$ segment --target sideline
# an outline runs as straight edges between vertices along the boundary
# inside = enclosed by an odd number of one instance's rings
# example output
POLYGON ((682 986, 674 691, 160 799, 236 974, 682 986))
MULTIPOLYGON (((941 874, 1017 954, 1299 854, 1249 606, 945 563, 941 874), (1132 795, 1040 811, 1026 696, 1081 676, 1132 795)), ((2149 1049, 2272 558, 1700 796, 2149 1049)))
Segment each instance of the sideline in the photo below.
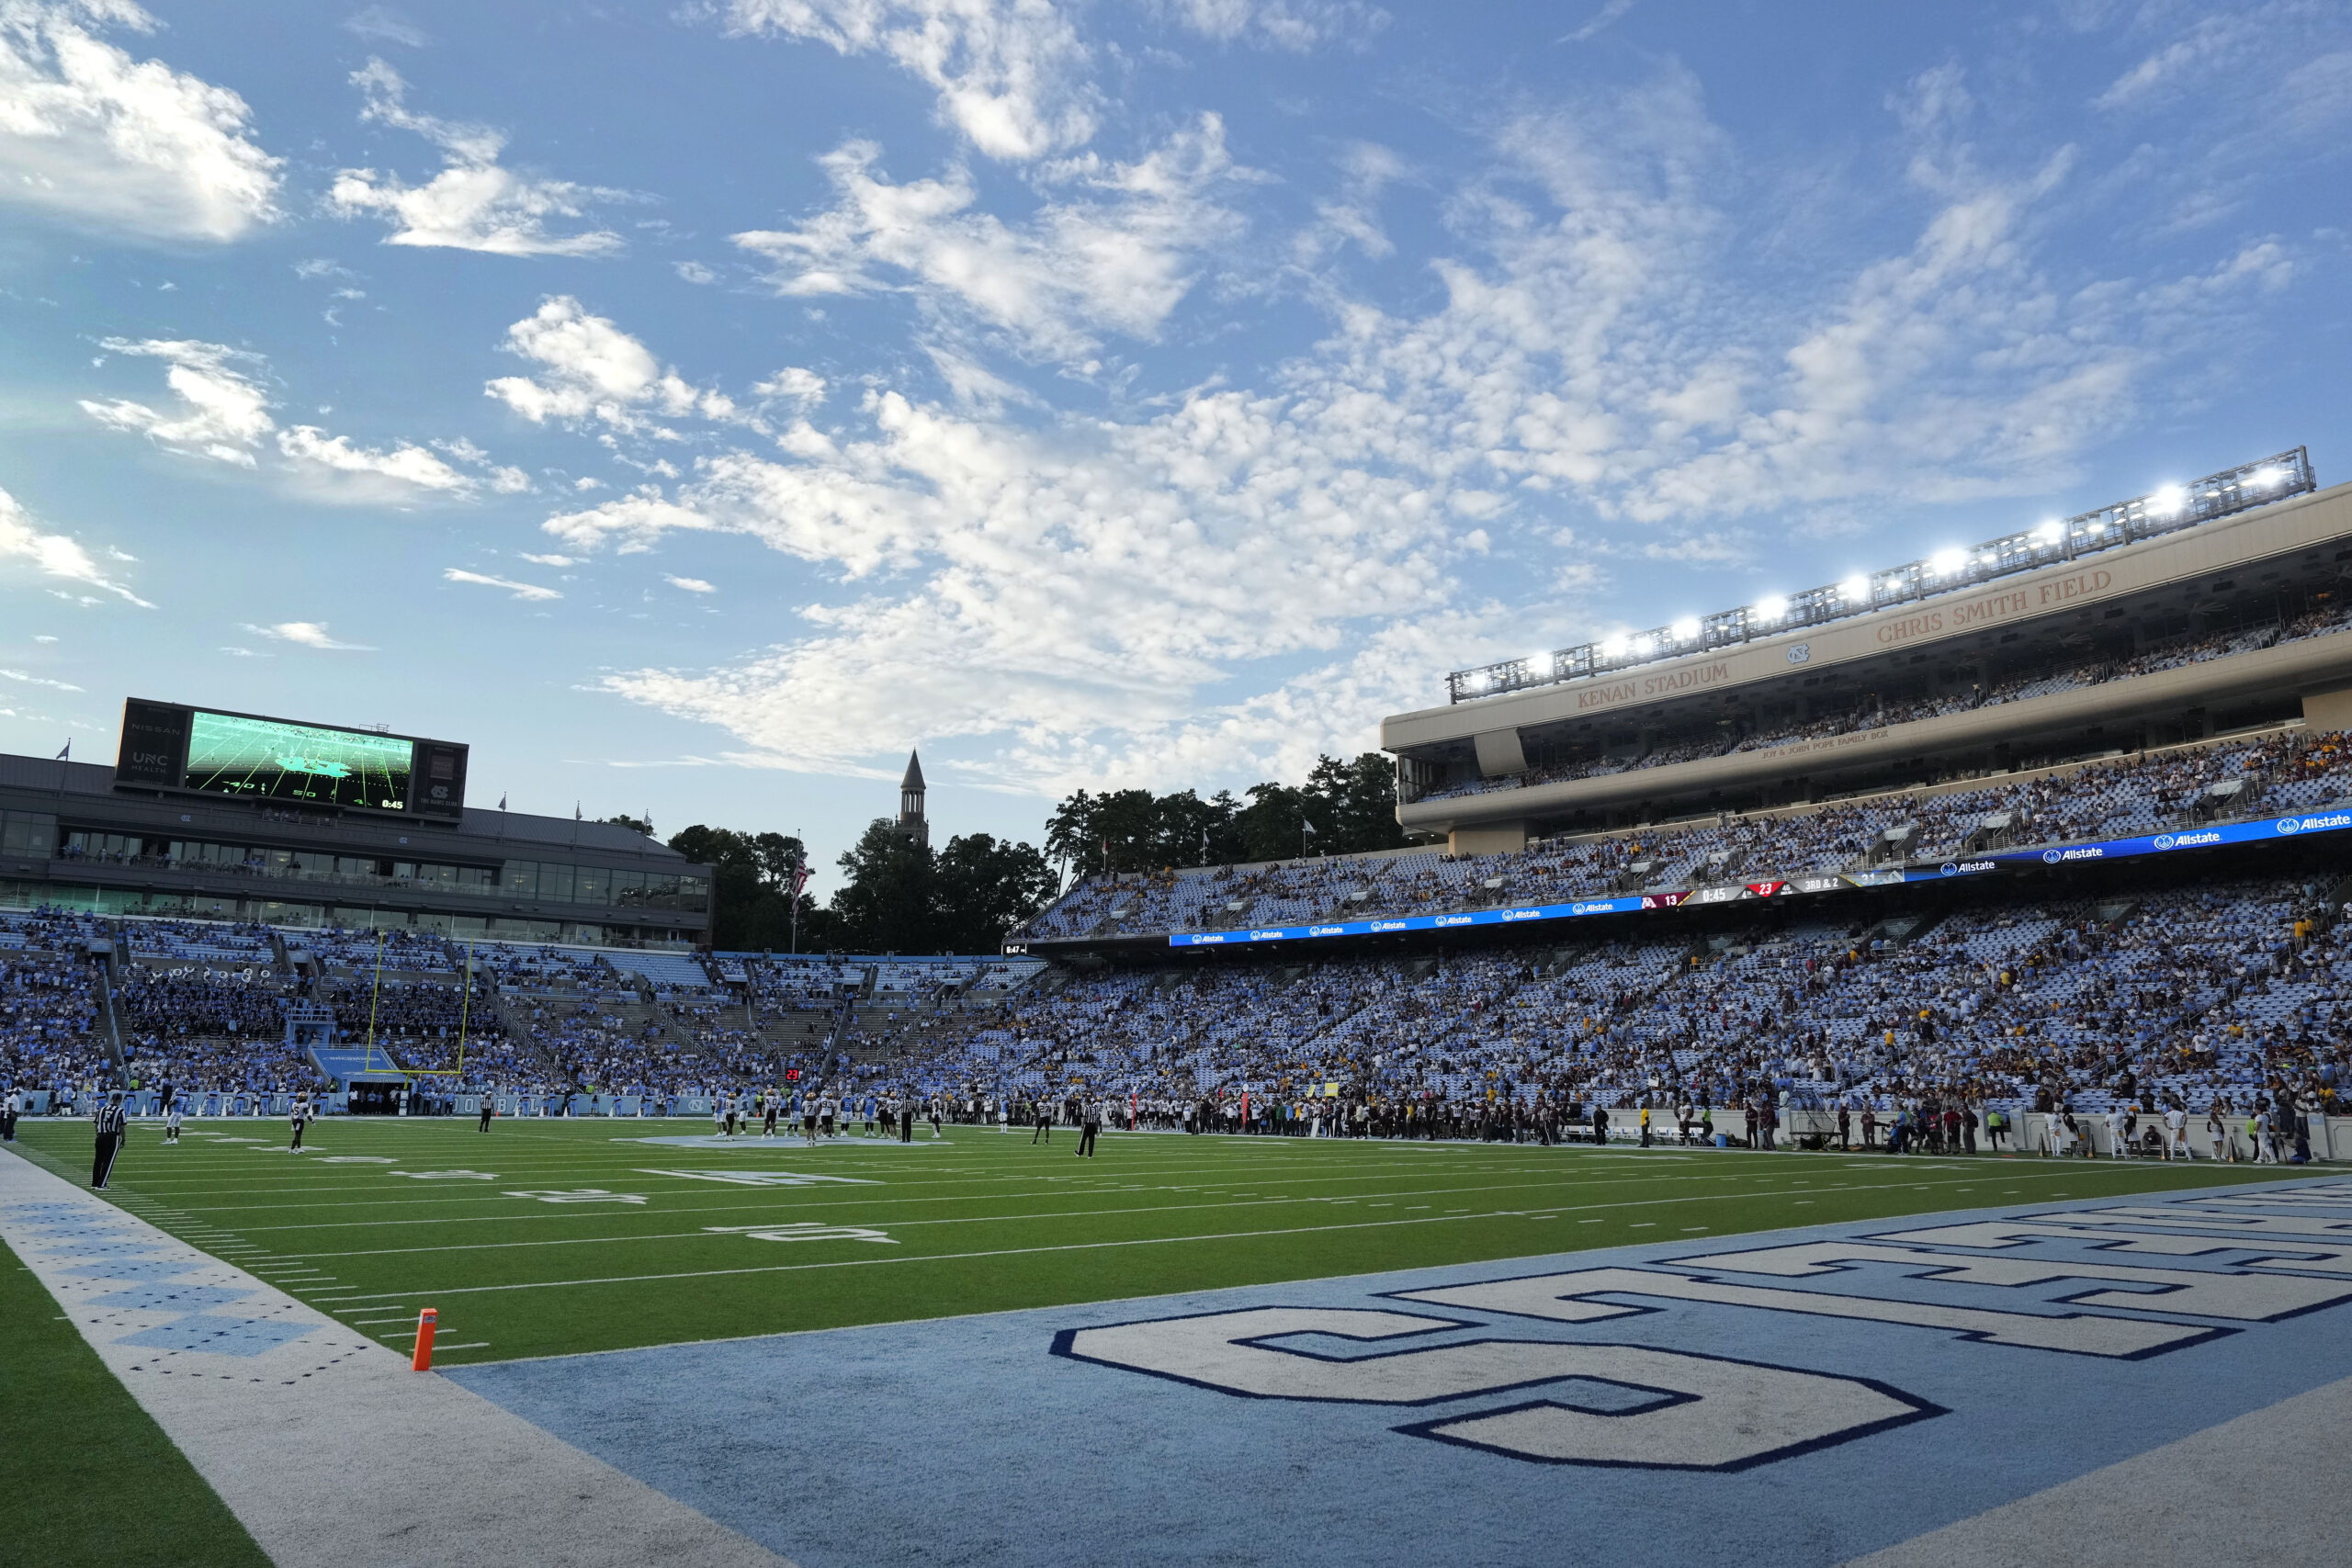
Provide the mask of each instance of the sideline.
POLYGON ((417 1563, 489 1568, 539 1562, 610 1568, 792 1568, 786 1560, 438 1375, 413 1373, 405 1359, 251 1275, 177 1240, 128 1212, 12 1153, 0 1160, 0 1237, 28 1266, 97 1353, 280 1568, 413 1568, 417 1563), (341 1506, 355 1486, 365 1489, 362 1506, 341 1506))
POLYGON ((2152 1564, 2220 1564, 2256 1556, 2277 1562, 2319 1563, 2341 1557, 2341 1526, 2318 1500, 2339 1495, 2343 1480, 2342 1436, 2352 1416, 2352 1377, 2293 1396, 2057 1485, 1853 1560, 1844 1568, 2008 1568, 2026 1562, 2064 1562, 2078 1568, 2148 1568, 2152 1564))

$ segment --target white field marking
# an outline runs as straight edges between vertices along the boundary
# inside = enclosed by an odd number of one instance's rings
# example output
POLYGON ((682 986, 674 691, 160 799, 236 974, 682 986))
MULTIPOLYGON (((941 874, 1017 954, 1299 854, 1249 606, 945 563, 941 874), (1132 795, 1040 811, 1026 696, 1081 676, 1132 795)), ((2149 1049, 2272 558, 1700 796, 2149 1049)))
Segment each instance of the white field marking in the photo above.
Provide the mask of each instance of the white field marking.
POLYGON ((494 1180, 499 1179, 498 1174, 469 1169, 448 1169, 445 1170, 421 1171, 396 1170, 385 1174, 420 1180, 494 1180))
POLYGON ((2044 1221, 2032 1222, 1984 1221, 1891 1233, 1873 1239, 1934 1247, 2007 1248, 2034 1240, 2057 1239, 2086 1244, 2098 1253, 2191 1258, 2238 1252, 2250 1255, 2241 1266, 2280 1269, 2303 1272, 2352 1275, 2352 1247, 2297 1242, 2268 1242, 2214 1235, 2152 1232, 2133 1233, 2101 1227, 2075 1228, 2044 1221))
POLYGON ((1593 1379, 1682 1395, 1642 1409, 1603 1414, 1547 1402, 1403 1430, 1411 1435, 1470 1442, 1544 1461, 1719 1470, 1918 1415, 1920 1404, 1856 1380, 1645 1348, 1501 1338, 1433 1346, 1357 1359, 1332 1359, 1297 1352, 1264 1342, 1295 1335, 1326 1335, 1373 1343, 1460 1326, 1453 1321, 1378 1310, 1275 1307, 1076 1330, 1066 1350, 1074 1359, 1154 1373, 1250 1397, 1398 1405, 1433 1403, 1570 1378, 1593 1379))
MULTIPOLYGON (((1033 1169, 1007 1172, 996 1169, 945 1170, 933 1168, 921 1175, 895 1179, 891 1184, 902 1192, 925 1187, 1043 1180, 1058 1183, 1075 1182, 1078 1178, 1042 1176, 1033 1169)), ((1681 1172, 1653 1176, 1587 1179, 1582 1185, 1595 1189, 1613 1185, 1654 1185, 1659 1182, 1723 1183, 1754 1175, 1753 1169, 1742 1172, 1681 1172)), ((331 1201, 271 1204, 251 1203, 193 1207, 191 1213, 248 1213, 280 1208, 301 1209, 383 1205, 380 1201, 345 1198, 331 1201)), ((1309 1178, 1323 1183, 1396 1179, 1396 1168, 1360 1167, 1309 1178)), ((1497 1168, 1490 1164, 1476 1168, 1478 1175, 1559 1179, 1562 1173, 1555 1168, 1497 1168)), ((330 1186, 243 1188, 239 1190, 262 1195, 309 1191, 346 1195, 353 1190, 346 1183, 330 1186)), ((569 1162, 558 1168, 577 1168, 601 1173, 603 1166, 569 1162)), ((220 1192, 219 1183, 204 1183, 196 1195, 220 1192)), ((447 1199, 398 1201, 420 1205, 447 1202, 447 1199)), ((1170 1185, 1168 1190, 1202 1190, 1202 1186, 1170 1185)), ((1487 1187, 1475 1186, 1453 1190, 1486 1190, 1487 1187)))
POLYGON ((873 1228, 808 1222, 793 1222, 780 1224, 714 1227, 705 1227, 707 1233, 740 1235, 754 1240, 782 1242, 854 1240, 897 1246, 886 1232, 873 1228))
POLYGON ((782 1171, 746 1171, 640 1169, 637 1173, 694 1180, 753 1187, 784 1188, 824 1184, 882 1184, 876 1179, 782 1171))
POLYGON ((392 1157, 377 1156, 330 1156, 319 1163, 333 1165, 353 1164, 389 1165, 397 1163, 392 1157))
POLYGON ((1645 1309, 1590 1299, 1604 1292, 1924 1327, 1961 1333, 1992 1344, 2124 1359, 2211 1335, 2213 1329, 2139 1319, 2076 1314, 2034 1314, 1740 1285, 1630 1269, 1604 1268, 1464 1286, 1399 1293, 1402 1299, 1433 1304, 1513 1314, 1560 1322, 1586 1323, 1629 1315, 1645 1309))
POLYGON ((1827 1241, 1660 1260, 1678 1269, 1712 1273, 1720 1269, 1789 1277, 1820 1277, 1838 1274, 1852 1263, 1879 1263, 1916 1269, 1939 1281, 2011 1288, 2065 1280, 2141 1286, 2143 1291, 2106 1289, 2075 1292, 2067 1298, 2072 1304, 2127 1310, 2139 1309, 2258 1322, 2332 1304, 2352 1297, 2352 1283, 2281 1274, 2260 1274, 2142 1267, 2101 1261, 2062 1261, 1927 1251, 1866 1242, 1827 1241))
POLYGON ((645 1195, 612 1192, 602 1189, 583 1188, 573 1190, 527 1190, 505 1192, 503 1197, 531 1199, 546 1203, 561 1204, 614 1202, 641 1205, 649 1201, 645 1195))
POLYGON ((612 1142, 677 1147, 749 1151, 791 1146, 796 1154, 805 1154, 831 1148, 847 1148, 850 1152, 869 1153, 887 1146, 895 1151, 917 1148, 935 1148, 944 1146, 939 1140, 926 1140, 900 1145, 894 1139, 820 1140, 815 1145, 778 1138, 703 1135, 673 1135, 613 1138, 612 1142))
POLYGON ((2082 1226, 2114 1226, 2136 1230, 2157 1224, 2183 1230, 2249 1232, 2268 1235, 2289 1235, 2332 1239, 2352 1239, 2352 1218, 2324 1218, 2309 1215, 2282 1216, 2206 1212, 2194 1209, 2149 1206, 2072 1211, 2057 1215, 2031 1216, 2082 1226))
MULTIPOLYGON (((271 1234, 314 1229, 346 1229, 400 1225, 446 1225, 466 1224, 511 1224, 533 1217, 504 1214, 449 1217, 435 1213, 410 1219, 312 1222, 292 1224, 240 1226, 239 1234, 271 1234)), ((987 1199, 1059 1197, 1064 1190, 1007 1193, 976 1194, 967 1190, 928 1196, 910 1196, 904 1185, 893 1183, 894 1192, 885 1201, 893 1204, 934 1203, 967 1203, 987 1199)), ((1734 1192, 1692 1194, 1671 1198, 1645 1198, 1604 1204, 1577 1203, 1566 1208, 1643 1207, 1654 1202, 1713 1201, 1783 1196, 1783 1191, 1742 1190, 1734 1192)), ((495 1203, 494 1197, 471 1200, 403 1200, 371 1202, 365 1201, 322 1204, 276 1205, 272 1207, 301 1209, 367 1207, 443 1206, 451 1201, 495 1203)), ((1513 1191, 1542 1184, 1533 1182, 1508 1182, 1437 1190, 1416 1188, 1388 1193, 1390 1198, 1513 1191)), ((876 1199, 864 1196, 841 1199, 838 1203, 814 1202, 807 1206, 870 1206, 876 1199)), ((1169 1205, 1135 1210, 1142 1213, 1192 1207, 1232 1207, 1240 1205, 1224 1204, 1169 1205)), ((686 1212, 720 1212, 761 1205, 705 1205, 686 1212)), ((1330 1202, 1331 1198, 1289 1200, 1305 1202, 1330 1202)), ((1159 1190, 1199 1191, 1204 1189, 1163 1188, 1159 1190)), ((216 1212, 247 1213, 242 1206, 216 1212)), ((1380 1197, 1380 1193, 1360 1195, 1358 1200, 1380 1197)))
POLYGON ((1245 1231, 976 1250, 944 1254, 917 1254, 808 1263, 509 1283, 487 1286, 433 1288, 418 1291, 415 1294, 448 1296, 609 1284, 637 1283, 890 1264, 910 1264, 957 1261, 1002 1257, 1307 1235, 1320 1235, 1360 1229, 1454 1223, 1461 1219, 1477 1220, 1494 1216, 1476 1214, 1362 1222, 1338 1225, 1299 1226, 1245 1231))
POLYGON ((447 1379, 415 1376, 405 1357, 251 1274, 202 1252, 24 1158, 0 1156, 0 1237, 14 1245, 99 1359, 161 1427, 278 1568, 413 1568, 414 1563, 537 1562, 558 1556, 580 1568, 628 1568, 691 1562, 698 1568, 786 1568, 779 1558, 447 1379), (29 1212, 82 1213, 114 1229, 131 1226, 170 1261, 189 1266, 176 1284, 239 1290, 233 1313, 286 1337, 248 1356, 130 1343, 184 1314, 172 1306, 97 1308, 87 1303, 119 1288, 120 1280, 73 1275, 90 1255, 35 1247, 17 1217, 29 1212), (384 1486, 382 1504, 321 1528, 318 1502, 364 1472, 384 1486))

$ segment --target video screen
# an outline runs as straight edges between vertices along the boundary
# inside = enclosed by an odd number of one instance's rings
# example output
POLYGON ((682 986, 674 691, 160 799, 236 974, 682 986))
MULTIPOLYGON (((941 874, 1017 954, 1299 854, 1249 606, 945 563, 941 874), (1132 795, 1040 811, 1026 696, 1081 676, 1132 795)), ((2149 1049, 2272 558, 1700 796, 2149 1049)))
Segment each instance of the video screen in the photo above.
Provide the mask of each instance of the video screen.
POLYGON ((405 739, 196 710, 191 716, 187 765, 181 787, 230 796, 405 811, 410 795, 415 743, 405 739))

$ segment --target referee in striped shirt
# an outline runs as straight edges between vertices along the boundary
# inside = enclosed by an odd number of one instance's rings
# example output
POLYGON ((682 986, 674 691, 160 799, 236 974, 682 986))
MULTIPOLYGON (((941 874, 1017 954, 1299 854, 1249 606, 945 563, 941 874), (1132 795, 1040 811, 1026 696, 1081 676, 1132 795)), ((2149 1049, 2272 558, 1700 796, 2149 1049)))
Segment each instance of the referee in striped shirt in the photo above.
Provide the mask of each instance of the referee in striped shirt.
POLYGON ((108 1101, 96 1111, 95 1119, 95 1147, 92 1186, 95 1190, 107 1188, 110 1173, 126 1134, 126 1114, 122 1102, 122 1092, 119 1089, 110 1091, 108 1101))

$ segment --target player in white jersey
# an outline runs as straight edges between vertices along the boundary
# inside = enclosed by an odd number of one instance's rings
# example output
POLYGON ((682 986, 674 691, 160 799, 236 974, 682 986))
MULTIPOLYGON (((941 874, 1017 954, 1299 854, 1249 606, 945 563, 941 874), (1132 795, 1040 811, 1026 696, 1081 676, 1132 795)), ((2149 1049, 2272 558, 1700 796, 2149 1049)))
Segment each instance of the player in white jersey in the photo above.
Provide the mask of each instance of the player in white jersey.
POLYGON ((2165 1114, 2165 1156, 2168 1161, 2177 1157, 2184 1160, 2194 1161, 2186 1137, 2187 1113, 2184 1108, 2177 1104, 2165 1114))
POLYGON ((164 1112, 164 1143, 165 1146, 176 1146, 179 1140, 182 1114, 178 1101, 175 1098, 164 1112))

